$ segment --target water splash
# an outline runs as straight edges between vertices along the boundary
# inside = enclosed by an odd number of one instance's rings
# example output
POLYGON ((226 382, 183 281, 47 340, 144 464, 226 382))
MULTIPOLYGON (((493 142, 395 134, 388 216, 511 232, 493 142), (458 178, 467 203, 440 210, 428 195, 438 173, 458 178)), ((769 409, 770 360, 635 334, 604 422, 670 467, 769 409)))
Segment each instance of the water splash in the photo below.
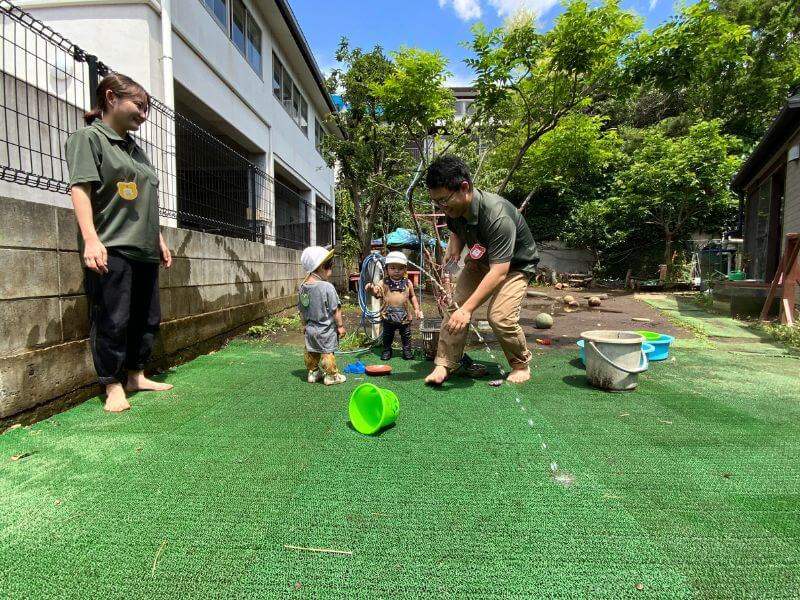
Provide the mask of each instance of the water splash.
MULTIPOLYGON (((551 462, 550 467, 550 474, 554 482, 565 487, 572 486, 576 480, 573 474, 560 470, 557 462, 551 462)), ((469 322, 470 328, 476 336, 479 343, 483 344, 487 353, 498 366, 499 372, 506 384, 510 386, 513 385, 506 379, 507 375, 506 370, 500 365, 494 353, 476 326, 469 322)), ((426 270, 421 266, 411 261, 407 262, 418 269, 427 276, 440 291, 447 295, 448 291, 426 270)), ((547 446, 542 437, 541 433, 537 433, 539 440, 542 452, 547 452, 547 446)), ((527 413, 527 409, 522 405, 520 397, 518 396, 514 398, 523 413, 527 413)), ((530 418, 526 421, 530 427, 534 427, 534 420, 530 418)), ((452 303, 457 309, 460 308, 457 302, 452 303)), ((551 306, 551 314, 553 313, 555 302, 551 306)))
POLYGON ((551 473, 551 477, 554 481, 556 483, 565 487, 572 486, 576 480, 573 474, 560 470, 558 464, 555 462, 551 462, 550 469, 551 473))

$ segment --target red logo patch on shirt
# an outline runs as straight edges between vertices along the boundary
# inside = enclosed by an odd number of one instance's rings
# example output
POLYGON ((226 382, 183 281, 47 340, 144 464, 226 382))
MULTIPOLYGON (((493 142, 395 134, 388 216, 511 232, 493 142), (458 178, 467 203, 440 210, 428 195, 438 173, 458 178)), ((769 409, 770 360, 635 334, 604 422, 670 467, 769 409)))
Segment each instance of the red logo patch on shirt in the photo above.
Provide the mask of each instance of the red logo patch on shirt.
POLYGON ((481 258, 485 254, 486 250, 484 247, 477 243, 469 250, 469 255, 473 260, 477 260, 481 258))

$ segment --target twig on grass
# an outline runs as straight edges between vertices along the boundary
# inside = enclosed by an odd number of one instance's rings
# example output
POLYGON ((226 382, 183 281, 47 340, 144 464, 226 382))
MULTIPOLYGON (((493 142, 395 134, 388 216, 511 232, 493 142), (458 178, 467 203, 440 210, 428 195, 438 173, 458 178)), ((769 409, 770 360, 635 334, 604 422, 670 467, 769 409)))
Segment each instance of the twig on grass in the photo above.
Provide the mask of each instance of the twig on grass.
POLYGON ((151 572, 151 578, 154 574, 156 569, 157 563, 164 549, 167 544, 167 540, 165 539, 157 551, 154 558, 152 567, 151 572))
POLYGON ((305 547, 296 546, 292 545, 284 544, 284 548, 293 550, 314 552, 341 555, 347 555, 352 556, 354 552, 347 550, 343 550, 325 549, 305 547))

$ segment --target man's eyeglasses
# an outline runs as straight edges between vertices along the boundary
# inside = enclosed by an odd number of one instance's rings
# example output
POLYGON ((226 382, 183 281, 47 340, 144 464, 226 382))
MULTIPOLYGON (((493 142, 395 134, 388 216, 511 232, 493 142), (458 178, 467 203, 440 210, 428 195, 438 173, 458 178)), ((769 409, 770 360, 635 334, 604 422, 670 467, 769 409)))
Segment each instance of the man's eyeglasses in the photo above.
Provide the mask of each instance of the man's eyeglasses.
POLYGON ((452 197, 456 194, 458 190, 457 190, 450 193, 447 197, 439 198, 431 198, 431 199, 435 206, 440 207, 438 208, 443 208, 447 207, 452 197))

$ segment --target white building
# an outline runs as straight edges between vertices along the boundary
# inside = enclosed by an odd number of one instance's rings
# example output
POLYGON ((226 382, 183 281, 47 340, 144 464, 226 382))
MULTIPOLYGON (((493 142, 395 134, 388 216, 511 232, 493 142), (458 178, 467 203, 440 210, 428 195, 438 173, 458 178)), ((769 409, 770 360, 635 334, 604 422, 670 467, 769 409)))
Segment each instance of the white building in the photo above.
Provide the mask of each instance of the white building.
MULTIPOLYGON (((267 243, 299 247, 310 243, 333 244, 334 175, 317 149, 321 137, 332 132, 324 117, 336 109, 324 86, 323 78, 287 0, 17 0, 17 5, 116 71, 127 74, 145 86, 151 94, 210 133, 266 173, 263 209, 256 209, 267 243)), ((173 123, 151 123, 174 142, 174 149, 152 159, 162 171, 162 192, 179 205, 188 185, 195 192, 201 192, 204 173, 221 169, 211 150, 186 133, 172 133, 173 123)), ((175 216, 165 218, 165 223, 212 231, 220 206, 175 206, 175 216), (180 216, 184 213, 200 214, 210 210, 207 221, 193 221, 180 216)), ((235 197, 237 187, 248 187, 247 181, 233 180, 229 188, 214 190, 218 195, 235 197)), ((249 207, 246 218, 253 217, 249 207)))

